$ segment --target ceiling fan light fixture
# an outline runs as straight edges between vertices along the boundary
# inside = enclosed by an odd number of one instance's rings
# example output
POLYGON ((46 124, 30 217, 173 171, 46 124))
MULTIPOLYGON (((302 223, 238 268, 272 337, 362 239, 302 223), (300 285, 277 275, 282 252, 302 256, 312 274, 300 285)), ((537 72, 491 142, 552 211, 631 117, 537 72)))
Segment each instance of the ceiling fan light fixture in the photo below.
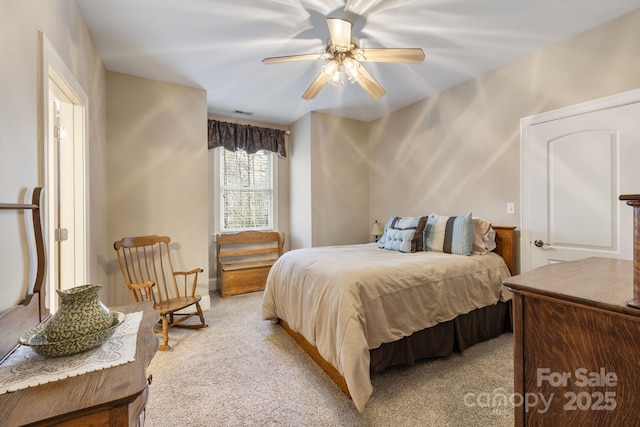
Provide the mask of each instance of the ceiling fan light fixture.
POLYGON ((357 61, 366 61, 367 59, 364 54, 364 51, 354 44, 354 46, 351 52, 351 56, 357 61))
POLYGON ((344 71, 348 78, 352 84, 358 80, 360 64, 359 62, 351 57, 346 57, 343 61, 343 65, 344 71))
POLYGON ((342 86, 343 84, 342 69, 342 65, 339 61, 335 59, 331 59, 322 67, 321 71, 328 76, 328 82, 334 86, 342 86))
POLYGON ((350 83, 355 83, 358 79, 360 72, 360 63, 350 55, 340 54, 331 59, 322 67, 321 72, 326 74, 328 83, 334 86, 343 86, 343 76, 345 73, 350 83))
POLYGON ((352 26, 350 21, 337 18, 328 18, 327 23, 330 36, 327 40, 324 54, 304 54, 266 58, 261 61, 265 64, 304 60, 328 59, 327 63, 322 66, 321 70, 301 98, 308 100, 312 99, 317 95, 324 85, 328 83, 334 86, 343 86, 343 76, 345 73, 351 83, 358 83, 372 99, 378 99, 385 95, 386 91, 382 87, 360 62, 390 62, 414 64, 419 64, 423 62, 425 56, 422 48, 377 48, 361 49, 358 40, 351 34, 352 26))

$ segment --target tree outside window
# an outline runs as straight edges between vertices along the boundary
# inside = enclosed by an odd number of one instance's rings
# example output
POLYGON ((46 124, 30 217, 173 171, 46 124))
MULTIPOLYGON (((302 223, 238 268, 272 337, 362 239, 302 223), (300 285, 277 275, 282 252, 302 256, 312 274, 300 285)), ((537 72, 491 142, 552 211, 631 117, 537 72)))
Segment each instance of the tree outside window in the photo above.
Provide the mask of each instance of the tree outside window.
POLYGON ((273 229, 273 208, 274 200, 272 164, 273 153, 262 150, 254 154, 248 154, 242 150, 230 151, 222 148, 220 155, 220 205, 221 209, 220 222, 220 231, 256 230, 273 229))

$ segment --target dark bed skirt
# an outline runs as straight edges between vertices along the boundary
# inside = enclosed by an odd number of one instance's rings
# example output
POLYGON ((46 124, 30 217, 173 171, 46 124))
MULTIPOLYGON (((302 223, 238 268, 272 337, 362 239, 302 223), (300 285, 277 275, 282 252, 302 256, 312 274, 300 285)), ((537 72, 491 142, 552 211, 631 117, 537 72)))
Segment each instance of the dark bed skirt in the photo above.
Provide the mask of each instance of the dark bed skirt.
POLYGON ((454 319, 417 332, 400 340, 385 344, 376 349, 370 350, 372 372, 380 373, 389 367, 397 365, 413 365, 418 359, 448 356, 454 352, 461 352, 473 345, 496 337, 505 332, 512 332, 511 300, 475 310, 467 314, 461 315, 454 319))

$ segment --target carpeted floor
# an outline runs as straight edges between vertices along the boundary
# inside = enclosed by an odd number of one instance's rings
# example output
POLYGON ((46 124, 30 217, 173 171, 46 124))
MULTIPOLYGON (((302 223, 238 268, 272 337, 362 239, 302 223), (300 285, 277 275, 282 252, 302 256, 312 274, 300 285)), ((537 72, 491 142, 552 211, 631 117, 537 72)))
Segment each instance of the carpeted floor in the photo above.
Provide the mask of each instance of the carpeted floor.
POLYGON ((176 426, 513 426, 513 408, 507 406, 494 406, 494 399, 502 395, 509 396, 513 391, 513 357, 512 334, 506 334, 446 358, 421 362, 414 366, 396 368, 372 376, 374 391, 363 413, 359 413, 353 404, 326 375, 279 326, 260 319, 262 292, 222 298, 212 293, 212 309, 205 313, 209 327, 199 330, 171 329, 170 335, 171 350, 157 353, 148 370, 153 376, 147 408, 146 425, 151 427, 176 426))

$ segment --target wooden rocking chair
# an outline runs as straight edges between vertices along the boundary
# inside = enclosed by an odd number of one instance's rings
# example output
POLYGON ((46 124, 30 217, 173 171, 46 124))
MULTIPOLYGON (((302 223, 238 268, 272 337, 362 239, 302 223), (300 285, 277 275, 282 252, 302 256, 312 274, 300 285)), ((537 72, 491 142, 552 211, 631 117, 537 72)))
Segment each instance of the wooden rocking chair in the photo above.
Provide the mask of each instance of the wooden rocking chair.
POLYGON ((201 296, 195 294, 198 274, 204 271, 201 267, 188 271, 174 271, 169 248, 170 237, 151 235, 149 236, 126 237, 114 243, 123 277, 134 302, 152 300, 161 318, 162 328, 154 330, 163 334, 163 344, 159 345, 159 350, 169 350, 168 333, 169 327, 179 327, 195 329, 207 327, 200 305, 201 296), (183 324, 182 322, 196 315, 200 318, 200 324, 183 324), (192 306, 195 308, 196 312, 176 313, 192 306))

